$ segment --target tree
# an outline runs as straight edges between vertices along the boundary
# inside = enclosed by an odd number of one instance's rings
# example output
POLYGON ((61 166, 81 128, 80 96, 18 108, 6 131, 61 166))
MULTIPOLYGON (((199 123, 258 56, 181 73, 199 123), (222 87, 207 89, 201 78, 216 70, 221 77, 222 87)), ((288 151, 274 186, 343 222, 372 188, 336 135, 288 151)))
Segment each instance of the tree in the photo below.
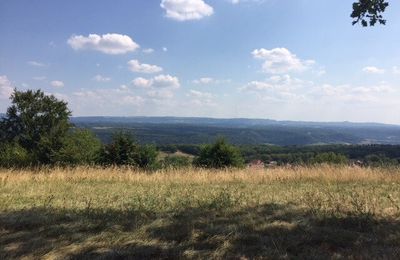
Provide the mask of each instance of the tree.
POLYGON ((374 26, 378 22, 383 25, 385 25, 387 20, 383 19, 382 14, 390 4, 385 0, 359 0, 353 3, 353 12, 350 14, 353 19, 352 25, 354 25, 360 22, 363 27, 369 26, 374 26))
POLYGON ((63 141, 63 145, 57 155, 57 161, 63 164, 81 165, 86 164, 92 164, 99 160, 98 159, 102 146, 100 141, 90 130, 84 129, 74 129, 68 132, 63 141))
POLYGON ((242 167, 244 163, 243 157, 241 155, 239 150, 235 147, 227 143, 225 139, 219 137, 214 144, 210 145, 206 145, 201 148, 199 157, 195 159, 194 163, 196 166, 210 168, 216 168, 237 167, 242 167))
POLYGON ((121 132, 114 134, 112 142, 104 147, 101 157, 101 163, 108 165, 125 165, 134 166, 142 168, 150 168, 154 165, 156 161, 157 153, 156 149, 152 146, 141 146, 134 141, 133 137, 128 133, 121 132))
POLYGON ((52 95, 46 95, 40 90, 17 91, 16 88, 11 96, 11 105, 8 109, 5 118, 0 122, 1 142, 16 143, 32 155, 36 163, 40 163, 45 164, 50 163, 54 163, 56 154, 62 147, 64 138, 71 125, 69 121, 69 117, 71 113, 67 106, 66 102, 58 100, 52 95))

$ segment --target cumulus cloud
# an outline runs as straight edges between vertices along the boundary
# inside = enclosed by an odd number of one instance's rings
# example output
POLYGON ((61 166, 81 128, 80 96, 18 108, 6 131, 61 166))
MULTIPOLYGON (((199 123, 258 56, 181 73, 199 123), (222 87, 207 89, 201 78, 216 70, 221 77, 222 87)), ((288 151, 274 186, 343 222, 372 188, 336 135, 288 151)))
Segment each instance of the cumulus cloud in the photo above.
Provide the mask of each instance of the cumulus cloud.
POLYGON ((269 50, 262 48, 253 50, 251 54, 252 54, 254 58, 259 59, 264 61, 262 67, 262 71, 266 73, 275 74, 279 74, 288 73, 293 71, 298 72, 305 70, 316 62, 312 60, 302 60, 285 48, 276 48, 269 50))
POLYGON ((167 74, 168 75, 159 75, 153 78, 152 82, 152 86, 158 88, 171 88, 176 89, 180 87, 180 83, 178 78, 167 74))
POLYGON ((53 88, 54 87, 59 88, 64 87, 64 83, 63 82, 58 80, 53 80, 55 81, 51 81, 50 84, 53 88))
POLYGON ((159 72, 163 70, 161 67, 154 65, 147 64, 143 63, 142 64, 137 60, 131 60, 128 62, 128 66, 129 68, 132 72, 145 73, 155 73, 159 72))
POLYGON ((369 86, 355 86, 348 84, 334 86, 329 84, 323 84, 322 86, 314 88, 311 94, 314 95, 318 99, 323 99, 331 101, 361 102, 376 102, 380 100, 387 100, 389 95, 396 90, 392 87, 383 83, 380 84, 369 86))
POLYGON ((168 50, 168 48, 166 47, 162 47, 162 51, 165 52, 169 51, 168 50))
POLYGON ((275 75, 270 77, 264 81, 252 81, 248 83, 239 89, 243 91, 252 91, 250 92, 259 91, 271 90, 278 91, 293 91, 293 90, 302 88, 304 86, 312 84, 310 83, 312 82, 307 82, 300 79, 294 78, 289 75, 275 75))
POLYGON ((132 81, 132 83, 133 85, 140 88, 147 88, 151 86, 152 82, 151 80, 140 77, 136 78, 132 81))
POLYGON ((164 75, 162 74, 149 79, 147 79, 140 77, 137 78, 132 81, 132 84, 137 87, 146 88, 162 88, 177 89, 180 87, 180 83, 178 78, 170 75, 164 75))
POLYGON ((213 8, 202 0, 162 0, 160 5, 165 11, 165 16, 174 20, 180 21, 193 20, 198 20, 213 14, 213 8))
POLYGON ((11 95, 13 91, 13 88, 11 83, 7 77, 8 76, 2 75, 4 76, 0 76, 0 99, 8 99, 11 95))
POLYGON ((148 49, 143 49, 142 52, 148 54, 155 52, 154 51, 154 49, 150 48, 146 48, 148 49))
POLYGON ((36 61, 28 61, 27 64, 31 66, 38 67, 42 67, 46 66, 46 64, 36 61))
POLYGON ((139 45, 135 42, 127 35, 115 34, 106 34, 102 35, 92 34, 87 35, 89 36, 75 35, 70 37, 67 42, 74 50, 93 50, 108 54, 116 55, 117 54, 123 54, 134 51, 139 48, 139 45))
POLYGON ((111 81, 111 78, 110 77, 106 77, 99 74, 96 75, 91 79, 98 82, 106 82, 111 81))
POLYGON ((386 71, 383 69, 381 69, 374 66, 367 66, 363 68, 362 71, 366 73, 373 74, 382 74, 386 71))
POLYGON ((190 103, 198 106, 214 106, 216 105, 214 101, 214 95, 208 92, 204 92, 195 90, 190 90, 187 96, 192 98, 190 101, 190 103))
POLYGON ((73 93, 68 100, 69 103, 73 109, 73 111, 81 115, 115 115, 116 109, 120 114, 132 113, 131 107, 134 106, 135 107, 134 111, 138 111, 145 104, 146 100, 141 96, 136 94, 126 86, 123 85, 117 88, 107 89, 82 89, 73 93), (94 111, 93 107, 97 107, 94 111))
POLYGON ((400 67, 394 66, 392 69, 393 73, 396 74, 400 75, 400 67))

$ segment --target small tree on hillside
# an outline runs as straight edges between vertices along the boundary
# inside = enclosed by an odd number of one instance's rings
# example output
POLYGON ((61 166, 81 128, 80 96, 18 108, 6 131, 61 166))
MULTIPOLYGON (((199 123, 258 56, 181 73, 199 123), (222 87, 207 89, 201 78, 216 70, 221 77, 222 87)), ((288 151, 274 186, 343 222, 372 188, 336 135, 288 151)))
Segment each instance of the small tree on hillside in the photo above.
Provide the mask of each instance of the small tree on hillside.
POLYGON ((243 167, 244 163, 243 157, 241 155, 239 150, 235 147, 227 143, 225 139, 219 137, 215 143, 210 145, 206 145, 203 147, 201 149, 199 157, 194 160, 194 165, 199 167, 214 168, 239 167, 243 167))
POLYGON ((46 95, 40 90, 32 91, 34 90, 20 91, 15 90, 11 97, 11 105, 8 109, 5 118, 0 122, 1 142, 15 143, 32 155, 36 163, 53 163, 55 155, 61 148, 63 144, 63 139, 70 127, 69 118, 71 114, 66 102, 58 100, 52 95, 46 95))
POLYGON ((111 143, 105 146, 102 153, 101 158, 101 163, 108 165, 125 165, 134 166, 142 168, 150 168, 154 165, 156 161, 157 153, 156 149, 152 146, 141 146, 137 143, 135 141, 131 135, 123 132, 119 132, 114 135, 111 143))

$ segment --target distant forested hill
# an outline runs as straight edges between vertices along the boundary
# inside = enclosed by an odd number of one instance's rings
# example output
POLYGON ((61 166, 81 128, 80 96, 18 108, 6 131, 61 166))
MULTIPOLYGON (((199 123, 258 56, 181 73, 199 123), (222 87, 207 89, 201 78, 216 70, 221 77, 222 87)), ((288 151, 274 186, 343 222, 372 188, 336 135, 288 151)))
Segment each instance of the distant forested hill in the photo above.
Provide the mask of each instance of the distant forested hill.
POLYGON ((198 144, 211 142, 218 136, 224 136, 231 142, 235 144, 260 144, 293 145, 332 144, 400 144, 400 126, 372 123, 330 122, 322 123, 316 122, 279 121, 264 119, 231 119, 164 117, 73 117, 72 122, 78 127, 90 128, 105 142, 109 141, 113 132, 122 130, 132 132, 141 143, 167 144, 198 144))

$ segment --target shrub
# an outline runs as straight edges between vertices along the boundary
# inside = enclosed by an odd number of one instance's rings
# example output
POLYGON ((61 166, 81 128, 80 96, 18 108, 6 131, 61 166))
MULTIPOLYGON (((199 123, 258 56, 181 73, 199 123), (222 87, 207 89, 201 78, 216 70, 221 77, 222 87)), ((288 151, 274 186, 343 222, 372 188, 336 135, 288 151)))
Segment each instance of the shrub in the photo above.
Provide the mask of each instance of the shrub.
POLYGON ((395 159, 388 158, 388 157, 382 154, 376 155, 378 154, 372 154, 365 156, 366 165, 370 166, 375 167, 381 167, 397 165, 398 163, 399 162, 395 159))
POLYGON ((158 153, 156 148, 152 145, 144 145, 138 147, 139 149, 139 156, 137 160, 137 166, 141 168, 149 169, 153 169, 157 168, 157 157, 158 153))
POLYGON ((28 151, 16 143, 2 143, 0 146, 0 166, 3 167, 26 167, 32 164, 33 160, 32 155, 28 153, 28 151))
POLYGON ((119 132, 113 136, 112 141, 110 144, 104 146, 100 159, 102 164, 111 165, 123 165, 134 166, 142 168, 150 168, 155 167, 156 159, 157 155, 157 151, 154 146, 141 146, 137 143, 135 141, 131 135, 123 132, 119 132))
POLYGON ((191 163, 188 157, 184 156, 174 155, 169 155, 163 159, 161 163, 163 168, 171 168, 176 169, 180 168, 189 167, 191 163))
POLYGON ((199 157, 194 160, 194 165, 199 167, 214 168, 237 167, 243 167, 244 163, 243 157, 241 155, 239 150, 235 147, 227 143, 225 139, 219 137, 215 143, 210 145, 206 145, 201 148, 199 157))
POLYGON ((87 164, 92 164, 99 160, 98 159, 102 146, 101 142, 90 130, 82 129, 75 129, 69 132, 65 137, 63 141, 63 145, 57 155, 57 162, 64 164, 80 165, 87 164))
POLYGON ((337 154, 333 152, 326 152, 322 153, 318 153, 313 159, 312 162, 316 164, 326 163, 331 164, 346 164, 348 163, 348 159, 345 155, 339 154, 337 154))

